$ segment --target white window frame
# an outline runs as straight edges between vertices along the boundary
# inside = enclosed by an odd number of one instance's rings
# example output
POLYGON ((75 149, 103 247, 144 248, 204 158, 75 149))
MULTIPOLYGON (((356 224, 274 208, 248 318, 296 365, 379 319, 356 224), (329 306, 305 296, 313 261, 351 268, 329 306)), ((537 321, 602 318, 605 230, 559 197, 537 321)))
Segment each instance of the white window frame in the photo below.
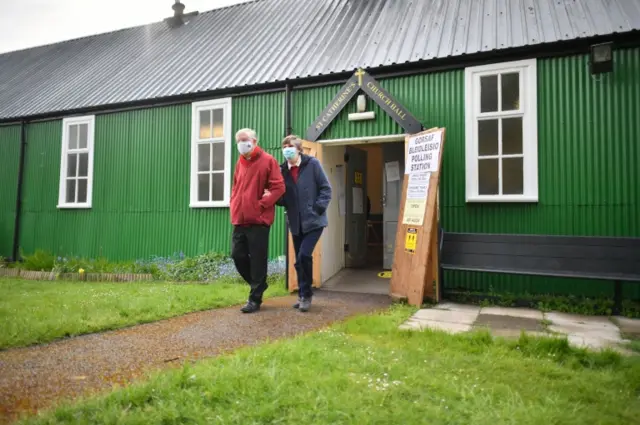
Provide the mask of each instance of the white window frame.
MULTIPOLYGON (((524 60, 465 68, 465 139, 466 175, 466 202, 538 202, 538 134, 537 111, 537 64, 536 59, 524 60), (506 118, 523 117, 523 194, 513 195, 479 195, 478 158, 478 129, 477 120, 484 118, 506 118), (520 73, 520 109, 516 111, 511 111, 480 113, 480 77, 500 73, 506 73, 516 71, 520 73)), ((499 174, 500 188, 502 188, 502 161, 499 161, 499 174)), ((501 85, 498 84, 498 102, 501 102, 501 85)), ((499 143, 499 154, 502 153, 502 143, 499 143)), ((499 136, 501 140, 502 129, 499 124, 499 136)))
POLYGON ((190 208, 212 208, 229 207, 230 203, 231 181, 231 163, 233 143, 232 126, 232 98, 229 97, 192 103, 191 157, 190 184, 190 208), (223 173, 224 191, 223 200, 217 201, 198 201, 198 145, 201 143, 224 143, 225 149, 224 168, 223 173), (204 109, 223 109, 223 138, 200 139, 199 118, 199 112, 204 109))
MULTIPOLYGON (((94 162, 94 145, 95 115, 64 118, 62 122, 61 156, 60 167, 59 194, 57 209, 90 209, 92 205, 93 174, 94 162), (69 126, 79 124, 87 124, 87 147, 84 149, 75 149, 71 152, 78 153, 88 153, 87 186, 87 200, 83 203, 72 203, 66 202, 67 172, 68 155, 70 151, 68 147, 69 126)), ((76 184, 76 196, 77 194, 77 182, 76 184)), ((79 167, 79 163, 75 166, 79 167)))

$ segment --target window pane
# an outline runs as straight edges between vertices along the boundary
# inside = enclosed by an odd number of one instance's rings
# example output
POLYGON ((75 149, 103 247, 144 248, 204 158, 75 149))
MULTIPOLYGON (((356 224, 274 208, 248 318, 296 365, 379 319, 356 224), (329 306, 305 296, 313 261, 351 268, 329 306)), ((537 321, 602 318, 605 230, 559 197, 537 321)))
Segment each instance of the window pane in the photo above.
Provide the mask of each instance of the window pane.
POLYGON ((213 153, 213 166, 212 171, 219 171, 224 170, 224 153, 225 147, 224 143, 215 143, 211 145, 213 153))
POLYGON ((523 140, 522 117, 502 119, 502 154, 523 154, 523 140))
POLYGON ((507 158, 503 159, 503 194, 523 194, 523 158, 507 158))
POLYGON ((498 120, 482 120, 478 122, 478 156, 494 155, 498 155, 498 120))
POLYGON ((81 149, 85 149, 87 148, 88 128, 88 124, 80 124, 79 127, 79 148, 81 149))
POLYGON ((78 125, 70 125, 69 128, 69 133, 68 138, 69 136, 68 145, 68 149, 77 149, 78 147, 78 125))
POLYGON ((84 203, 87 202, 87 192, 88 180, 86 179, 78 179, 78 197, 77 201, 80 203, 84 203))
POLYGON ((200 138, 203 139, 207 138, 211 138, 211 110, 203 110, 199 112, 200 120, 200 138))
POLYGON ((209 182, 210 174, 199 174, 198 177, 198 201, 209 201, 209 182))
POLYGON ((498 96, 497 92, 498 84, 498 75, 493 75, 491 76, 486 76, 480 77, 481 91, 480 95, 481 97, 481 112, 494 112, 498 110, 498 96))
POLYGON ((211 196, 213 201, 222 201, 224 197, 224 173, 217 173, 212 175, 212 181, 211 196))
POLYGON ((209 142, 204 144, 198 144, 198 171, 210 171, 210 146, 209 142))
POLYGON ((502 109, 503 111, 512 110, 518 110, 520 102, 519 81, 519 73, 501 74, 501 85, 502 109))
POLYGON ((213 137, 224 137, 223 126, 223 122, 224 114, 223 109, 214 109, 213 112, 213 137))
POLYGON ((74 177, 76 176, 77 166, 77 159, 78 155, 76 154, 70 154, 68 155, 67 156, 67 177, 74 177))
POLYGON ((480 159, 478 166, 478 176, 479 178, 478 187, 480 195, 495 195, 499 194, 499 184, 498 163, 498 159, 480 159))
POLYGON ((81 153, 83 154, 79 154, 79 171, 78 176, 81 177, 87 177, 88 175, 88 153, 81 153))
POLYGON ((65 199, 67 203, 73 203, 75 202, 76 180, 74 179, 67 179, 66 190, 66 194, 65 199))

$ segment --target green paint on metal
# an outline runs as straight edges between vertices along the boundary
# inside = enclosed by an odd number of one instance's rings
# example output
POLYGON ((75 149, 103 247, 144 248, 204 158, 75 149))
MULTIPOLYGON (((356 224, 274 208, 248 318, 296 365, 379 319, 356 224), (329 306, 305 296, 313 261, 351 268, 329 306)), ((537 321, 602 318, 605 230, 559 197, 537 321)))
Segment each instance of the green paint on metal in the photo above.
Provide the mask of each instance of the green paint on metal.
MULTIPOLYGON (((419 119, 426 128, 437 126, 447 128, 446 151, 444 155, 440 192, 442 224, 447 231, 610 236, 640 236, 640 167, 636 166, 640 159, 640 58, 640 48, 614 52, 614 73, 593 77, 589 73, 587 55, 538 60, 539 202, 535 204, 513 204, 505 203, 467 204, 465 200, 465 127, 464 70, 459 70, 382 80, 382 84, 419 119)), ((446 286, 488 291, 583 293, 588 295, 611 294, 612 287, 609 283, 573 280, 510 276, 474 273, 446 273, 445 278, 446 286)), ((323 135, 323 139, 371 136, 401 133, 401 129, 369 99, 367 108, 376 112, 376 120, 349 123, 347 114, 356 110, 354 99, 323 135)), ((300 135, 341 86, 294 91, 294 130, 300 135)), ((638 299, 640 290, 637 285, 627 285, 629 293, 638 299)))
MULTIPOLYGON (((412 112, 425 127, 447 127, 447 141, 441 184, 441 220, 446 231, 619 236, 640 236, 640 166, 640 118, 640 48, 615 51, 613 73, 594 77, 589 74, 587 55, 538 60, 539 202, 535 204, 465 203, 465 151, 464 70, 457 70, 382 80, 381 84, 412 112)), ((127 259, 169 254, 181 251, 189 255, 211 250, 228 253, 231 229, 228 209, 189 209, 189 185, 191 105, 182 105, 98 116, 96 120, 94 206, 90 211, 57 210, 61 121, 29 124, 25 185, 25 200, 21 244, 27 253, 41 247, 60 253, 127 259)), ((446 286, 488 291, 576 293, 590 295, 611 294, 609 283, 472 273, 446 273, 446 286)), ((280 146, 284 125, 284 93, 274 93, 233 99, 233 130, 248 126, 256 129, 262 146, 281 162, 280 146)), ((347 115, 357 110, 353 100, 321 137, 325 139, 401 134, 403 130, 370 99, 367 108, 377 113, 374 121, 348 122, 347 115)), ((293 91, 293 133, 301 135, 336 93, 341 85, 293 91)), ((283 212, 279 209, 270 244, 271 257, 285 252, 283 212)), ((0 132, 1 165, 7 156, 17 156, 18 145, 8 149, 5 142, 18 134, 15 129, 0 132)), ((640 297, 640 287, 627 288, 628 296, 640 297)), ((1 188, 0 196, 15 199, 9 190, 1 188)), ((238 153, 232 145, 234 164, 238 153)), ((1 213, 11 214, 11 205, 1 213)))
MULTIPOLYGON (((539 203, 535 204, 465 204, 464 163, 464 134, 451 134, 448 124, 446 152, 444 157, 442 189, 442 221, 445 229, 453 231, 640 237, 640 169, 637 165, 640 158, 640 48, 614 52, 614 73, 592 77, 589 72, 587 55, 540 60, 538 66, 539 203)), ((474 289, 525 292, 556 292, 613 296, 612 283, 566 279, 502 276, 488 274, 446 273, 445 278, 446 285, 474 289)), ((626 296, 640 299, 640 288, 636 285, 625 285, 626 296)), ((463 97, 461 93, 452 103, 459 104, 456 114, 462 119, 463 97)), ((462 87, 463 81, 461 77, 457 84, 462 87)))
MULTIPOLYGON (((111 259, 130 259, 169 255, 182 252, 189 256, 209 251, 229 253, 231 228, 228 208, 189 208, 191 106, 183 105, 96 116, 93 206, 91 210, 57 210, 57 206, 62 125, 60 121, 32 124, 28 126, 28 148, 25 181, 25 198, 21 245, 26 253, 44 248, 60 255, 104 256, 111 259)), ((282 93, 235 99, 233 103, 233 131, 243 127, 255 127, 266 150, 279 160, 280 149, 274 149, 280 142, 283 132, 282 93)), ((282 211, 278 211, 276 222, 271 231, 270 254, 273 258, 284 253, 284 223, 282 211)), ((233 163, 237 162, 237 151, 232 144, 233 163)))
POLYGON ((15 218, 15 214, 20 148, 20 135, 21 131, 20 126, 4 126, 0 128, 0 256, 7 257, 12 257, 15 218))

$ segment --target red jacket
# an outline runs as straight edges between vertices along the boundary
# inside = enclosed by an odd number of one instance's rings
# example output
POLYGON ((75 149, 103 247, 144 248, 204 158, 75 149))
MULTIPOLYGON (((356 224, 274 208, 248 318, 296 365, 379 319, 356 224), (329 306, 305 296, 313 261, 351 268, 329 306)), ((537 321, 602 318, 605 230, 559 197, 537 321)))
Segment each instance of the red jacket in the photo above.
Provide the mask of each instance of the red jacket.
POLYGON ((278 162, 269 154, 258 147, 256 147, 249 160, 242 155, 236 165, 234 173, 230 207, 231 219, 232 224, 236 226, 257 225, 263 225, 272 226, 274 219, 276 201, 282 197, 285 191, 285 186, 278 162), (265 188, 269 190, 270 194, 264 195, 265 188))

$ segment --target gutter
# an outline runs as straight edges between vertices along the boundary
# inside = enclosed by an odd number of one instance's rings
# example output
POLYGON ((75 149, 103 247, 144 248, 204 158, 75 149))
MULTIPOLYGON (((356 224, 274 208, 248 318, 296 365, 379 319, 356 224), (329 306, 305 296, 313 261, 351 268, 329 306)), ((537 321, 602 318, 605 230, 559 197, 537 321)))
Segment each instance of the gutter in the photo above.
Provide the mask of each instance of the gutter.
POLYGON ((22 121, 20 124, 21 127, 19 163, 16 202, 14 226, 14 230, 12 252, 12 261, 17 263, 19 255, 20 223, 22 212, 22 191, 24 176, 24 166, 27 140, 26 139, 26 122, 22 121))

